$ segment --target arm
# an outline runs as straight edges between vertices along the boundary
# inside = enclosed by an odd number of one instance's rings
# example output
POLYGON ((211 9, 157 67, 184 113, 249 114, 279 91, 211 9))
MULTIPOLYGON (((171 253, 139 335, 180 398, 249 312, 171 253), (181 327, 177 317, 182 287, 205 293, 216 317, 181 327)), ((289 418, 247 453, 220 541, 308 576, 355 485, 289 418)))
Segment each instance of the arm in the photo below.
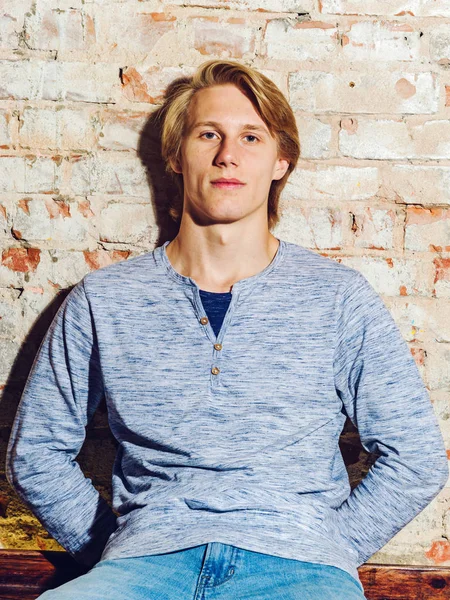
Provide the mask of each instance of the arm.
POLYGON ((426 507, 444 486, 448 478, 448 464, 442 436, 427 392, 411 353, 390 313, 379 296, 362 274, 356 273, 338 301, 337 334, 334 369, 336 389, 344 404, 348 416, 358 429, 363 447, 369 451, 381 454, 364 479, 337 510, 341 531, 358 554, 360 565, 381 548, 401 529, 426 507))
POLYGON ((41 344, 26 383, 12 428, 7 450, 6 477, 24 503, 29 507, 51 535, 81 564, 90 567, 98 561, 108 538, 116 527, 116 517, 109 505, 99 494, 90 479, 86 478, 75 460, 85 439, 85 429, 103 396, 103 384, 90 309, 82 281, 72 289, 58 310, 41 344))

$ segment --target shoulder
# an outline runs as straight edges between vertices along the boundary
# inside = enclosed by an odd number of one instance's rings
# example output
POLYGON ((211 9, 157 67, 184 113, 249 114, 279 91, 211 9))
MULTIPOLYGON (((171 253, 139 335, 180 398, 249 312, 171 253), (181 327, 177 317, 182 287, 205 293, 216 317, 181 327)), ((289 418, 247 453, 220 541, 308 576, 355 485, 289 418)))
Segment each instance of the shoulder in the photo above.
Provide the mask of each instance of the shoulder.
POLYGON ((289 271, 306 277, 315 282, 319 288, 327 288, 330 292, 331 290, 344 292, 348 288, 357 287, 368 282, 359 270, 339 262, 339 257, 331 257, 291 242, 285 242, 286 246, 286 253, 285 268, 289 271))
POLYGON ((158 279, 159 273, 155 260, 155 250, 114 263, 99 268, 85 275, 78 285, 83 285, 87 294, 102 295, 110 295, 113 293, 121 294, 127 290, 129 291, 137 285, 154 282, 158 279))

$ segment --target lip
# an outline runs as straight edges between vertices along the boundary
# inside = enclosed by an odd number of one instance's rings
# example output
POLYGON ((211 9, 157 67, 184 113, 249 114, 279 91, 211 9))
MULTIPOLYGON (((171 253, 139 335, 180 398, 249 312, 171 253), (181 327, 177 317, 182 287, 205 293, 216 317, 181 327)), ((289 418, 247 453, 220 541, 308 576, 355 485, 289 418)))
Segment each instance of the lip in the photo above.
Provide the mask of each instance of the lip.
POLYGON ((211 181, 211 183, 216 184, 223 184, 221 183, 228 184, 235 184, 244 185, 244 183, 239 180, 232 178, 229 179, 225 178, 221 178, 216 180, 211 181))
POLYGON ((234 189, 239 188, 245 185, 244 183, 236 179, 226 179, 222 178, 217 180, 211 181, 211 184, 215 187, 225 189, 234 189))

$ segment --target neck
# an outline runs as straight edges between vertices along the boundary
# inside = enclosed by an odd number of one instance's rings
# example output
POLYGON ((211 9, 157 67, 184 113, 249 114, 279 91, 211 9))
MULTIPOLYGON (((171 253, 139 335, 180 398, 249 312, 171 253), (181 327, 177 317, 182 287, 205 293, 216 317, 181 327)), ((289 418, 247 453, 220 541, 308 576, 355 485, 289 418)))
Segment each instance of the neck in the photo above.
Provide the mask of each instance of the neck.
POLYGON ((193 236, 185 235, 181 230, 175 239, 170 242, 166 248, 167 255, 174 269, 179 273, 194 280, 201 290, 216 292, 227 292, 231 291, 233 284, 240 280, 254 275, 265 269, 272 261, 278 250, 279 240, 268 231, 254 233, 253 235, 241 235, 237 236, 227 235, 199 235, 193 236))

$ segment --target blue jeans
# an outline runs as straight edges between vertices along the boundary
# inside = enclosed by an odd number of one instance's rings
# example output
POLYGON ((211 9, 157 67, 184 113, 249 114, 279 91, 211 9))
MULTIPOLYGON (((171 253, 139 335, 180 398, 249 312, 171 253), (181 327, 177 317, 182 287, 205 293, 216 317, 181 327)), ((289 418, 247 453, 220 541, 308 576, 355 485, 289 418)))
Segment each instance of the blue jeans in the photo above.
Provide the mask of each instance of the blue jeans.
POLYGON ((37 600, 259 600, 366 600, 361 584, 345 571, 337 567, 282 558, 246 550, 217 542, 163 554, 105 560, 97 563, 91 570, 75 579, 41 595, 37 600))

